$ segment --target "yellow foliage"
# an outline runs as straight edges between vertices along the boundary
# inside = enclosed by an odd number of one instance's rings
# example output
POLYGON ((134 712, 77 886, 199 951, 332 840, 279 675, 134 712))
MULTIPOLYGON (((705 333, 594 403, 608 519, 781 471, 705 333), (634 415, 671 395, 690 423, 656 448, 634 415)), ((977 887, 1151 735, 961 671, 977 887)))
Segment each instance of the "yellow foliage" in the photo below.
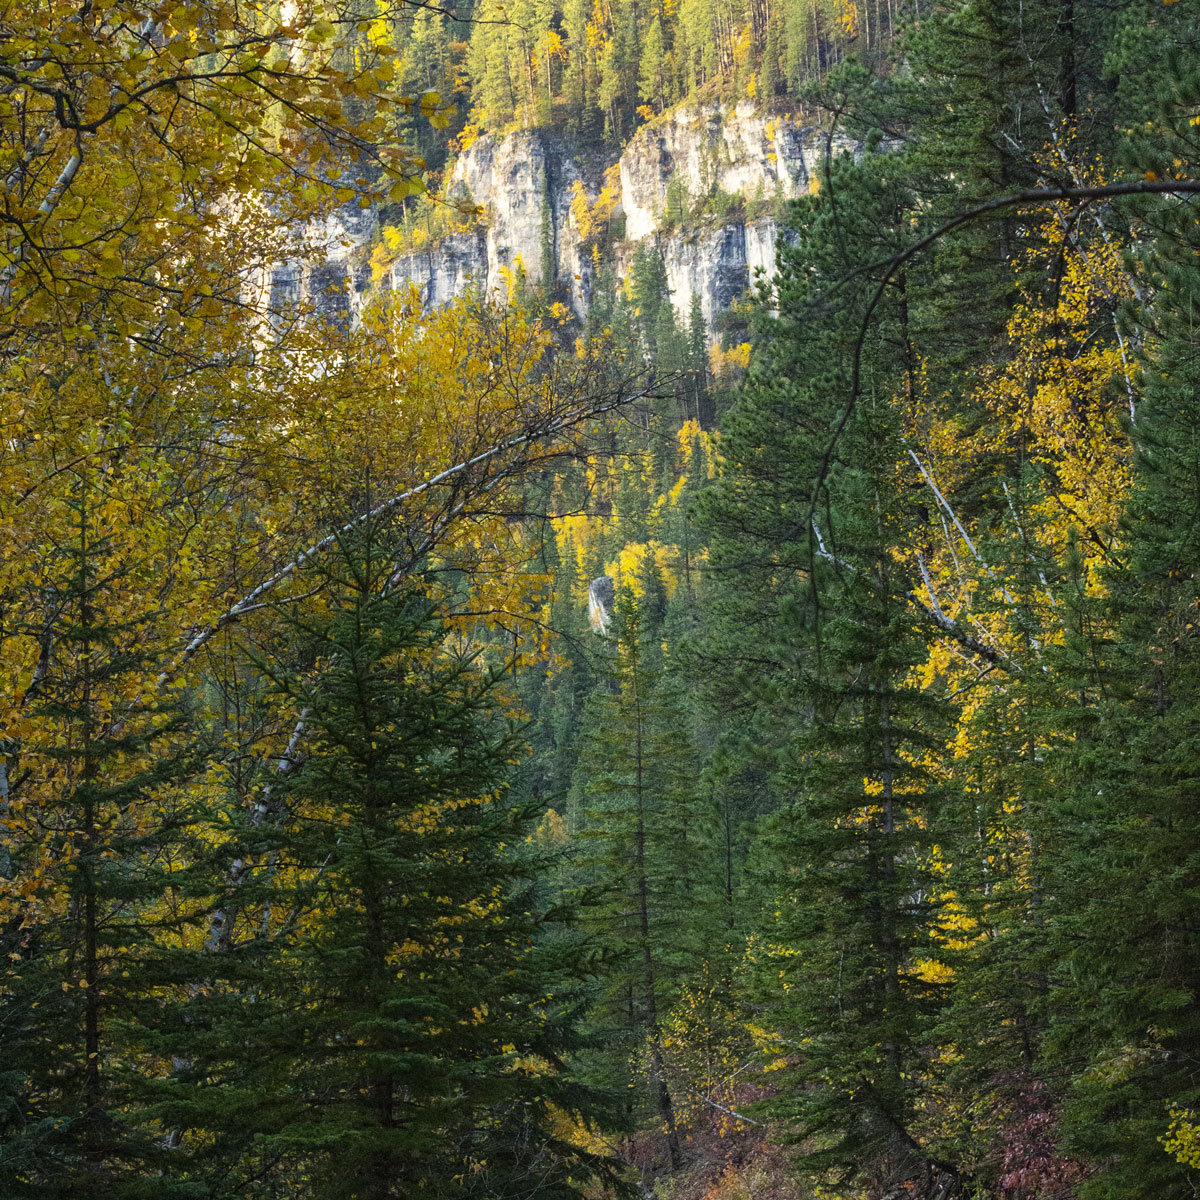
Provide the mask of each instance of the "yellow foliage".
MULTIPOLYGON (((586 189, 578 179, 573 183, 570 210, 572 221, 579 233, 581 241, 596 243, 606 232, 621 197, 620 164, 616 163, 607 169, 603 177, 602 185, 594 203, 589 205, 586 189)), ((593 250, 597 251, 599 247, 593 244, 593 250)))
POLYGON ((733 54, 735 66, 742 67, 748 61, 753 43, 753 31, 749 25, 744 25, 733 38, 733 54))
MULTIPOLYGON (((296 554, 345 519, 345 497, 412 495, 388 514, 407 529, 427 529, 426 562, 462 573, 473 595, 462 616, 451 614, 446 652, 469 650, 487 637, 487 627, 503 624, 520 659, 545 657, 545 639, 536 623, 549 581, 531 562, 538 547, 527 530, 502 516, 509 485, 502 474, 489 485, 487 511, 467 520, 445 520, 435 477, 522 432, 531 417, 570 402, 575 357, 547 365, 553 332, 519 308, 459 304, 424 316, 415 291, 367 308, 355 330, 329 328, 314 320, 289 326, 260 348, 251 370, 245 362, 242 324, 214 322, 163 334, 164 345, 212 366, 176 377, 174 358, 143 355, 133 340, 113 343, 102 354, 76 345, 49 362, 11 360, 0 379, 0 409, 9 453, 0 458, 0 591, 23 602, 10 606, 0 658, 0 739, 24 766, 38 766, 10 795, 5 835, 23 870, 0 882, 0 915, 33 917, 32 905, 64 903, 72 853, 49 820, 67 786, 54 756, 70 733, 60 718, 24 702, 49 636, 56 661, 64 660, 51 604, 83 513, 94 534, 94 569, 112 583, 111 594, 96 596, 92 618, 125 629, 123 651, 146 666, 92 692, 90 703, 98 721, 121 724, 130 736, 150 730, 147 700, 192 683, 200 659, 182 650, 194 631, 206 631, 216 670, 239 631, 264 638, 279 615, 271 604, 253 606, 234 622, 221 617, 280 563, 294 562, 266 598, 294 611, 321 610, 326 602, 296 554)), ((234 710, 213 714, 232 753, 260 755, 270 729, 234 710)), ((114 837, 155 816, 162 799, 142 798, 113 827, 114 837)), ((417 832, 451 818, 450 807, 429 805, 409 815, 417 832)), ((212 792, 216 777, 197 780, 196 788, 212 792)))
POLYGON ((716 475, 717 463, 716 451, 712 436, 702 428, 697 420, 689 417, 681 426, 677 435, 684 474, 680 476, 682 483, 687 476, 702 472, 702 478, 711 479, 716 475))
POLYGON ((1178 1162, 1194 1169, 1200 1170, 1200 1120, 1195 1113, 1172 1106, 1169 1109, 1170 1122, 1166 1134, 1159 1139, 1165 1150, 1178 1162))
POLYGON ((561 848, 567 841, 569 836, 566 821, 554 808, 547 810, 535 833, 534 837, 538 844, 544 848, 553 849, 561 848))
POLYGON ((714 377, 727 383, 749 367, 750 343, 742 343, 726 350, 717 345, 710 347, 710 368, 714 377))
POLYGON ((472 121, 465 125, 455 141, 460 153, 467 151, 473 145, 480 135, 481 129, 478 121, 472 121))
POLYGON ((110 0, 82 10, 63 0, 36 5, 6 8, 5 41, 18 49, 0 108, 0 179, 6 180, 10 219, 0 235, 0 307, 6 337, 92 342, 100 328, 123 337, 122 323, 147 334, 163 323, 214 320, 216 311, 197 312, 191 298, 207 285, 227 317, 245 297, 220 284, 229 263, 220 261, 226 226, 259 211, 264 244, 243 246, 246 268, 283 261, 278 233, 344 202, 361 205, 421 190, 425 164, 393 137, 397 109, 443 124, 447 107, 435 93, 398 94, 394 56, 384 22, 369 22, 367 44, 326 0, 301 0, 286 18, 277 6, 226 0, 153 11, 127 0, 110 0), (344 169, 365 153, 377 167, 368 176, 344 169), (358 100, 354 119, 340 100, 348 95, 358 100))
POLYGON ((456 234, 467 232, 476 227, 485 210, 470 200, 455 201, 426 192, 417 197, 416 202, 405 209, 403 225, 384 225, 380 231, 380 243, 374 247, 370 259, 372 279, 377 284, 397 258, 426 248, 456 234))
POLYGON ((836 27, 843 37, 850 39, 856 37, 859 31, 859 18, 855 0, 839 0, 835 11, 834 20, 836 27))
MULTIPOLYGON (((1018 266, 1023 278, 1056 280, 1053 289, 1025 292, 1007 325, 1006 344, 975 377, 974 400, 979 419, 963 422, 960 401, 943 402, 931 391, 925 365, 918 363, 905 400, 911 414, 905 456, 899 465, 924 492, 930 517, 919 559, 915 548, 902 554, 928 608, 958 622, 1021 667, 1036 668, 1044 649, 1065 636, 1050 585, 1037 564, 1062 562, 1069 551, 1080 557, 1083 583, 1094 595, 1100 588, 1104 553, 1115 537, 1130 483, 1130 446, 1125 424, 1136 404, 1140 382, 1130 368, 1111 316, 1114 304, 1133 296, 1120 244, 1106 233, 1088 239, 1053 212, 1031 240, 1035 247, 1018 266), (974 484, 974 465, 982 459, 1010 456, 1017 450, 1030 470, 1020 492, 1006 486, 994 524, 982 526, 958 496, 974 484), (1017 549, 991 559, 981 548, 1002 540, 1017 549)), ((985 774, 1022 746, 1031 757, 1042 750, 1026 697, 1002 671, 985 671, 950 640, 934 647, 912 674, 917 684, 952 698, 958 719, 951 746, 954 759, 974 755, 980 764, 991 798, 981 812, 980 842, 989 876, 987 904, 1029 903, 1034 885, 1033 846, 1018 785, 985 774)), ((947 949, 962 949, 984 934, 949 894, 935 941, 947 949)), ((935 981, 945 969, 934 956, 918 964, 921 977, 935 981)), ((932 759, 920 765, 943 777, 952 767, 932 759)))
POLYGON ((934 959, 920 959, 913 964, 915 976, 924 982, 931 983, 948 983, 954 978, 954 970, 944 963, 934 959))
MULTIPOLYGON (((697 981, 682 988, 677 1002, 662 1021, 660 1050, 665 1074, 669 1082, 679 1124, 685 1128, 703 1118, 707 1119, 713 1115, 715 1105, 734 1109, 734 1083, 745 1070, 751 1039, 738 1011, 726 998, 727 991, 706 967, 697 981)), ((721 1133, 733 1132, 739 1124, 732 1115, 722 1115, 718 1128, 721 1133)))
POLYGON ((645 572, 647 563, 654 561, 653 551, 646 543, 627 543, 619 552, 617 559, 606 564, 606 572, 612 575, 617 586, 628 588, 634 597, 639 599, 645 596, 645 572))

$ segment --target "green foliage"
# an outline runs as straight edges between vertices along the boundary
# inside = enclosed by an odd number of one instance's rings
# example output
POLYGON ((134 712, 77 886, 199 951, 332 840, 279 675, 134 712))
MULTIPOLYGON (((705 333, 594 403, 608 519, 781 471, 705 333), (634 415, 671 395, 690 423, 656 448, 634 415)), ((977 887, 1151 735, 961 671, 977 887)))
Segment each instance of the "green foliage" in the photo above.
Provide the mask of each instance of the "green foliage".
POLYGON ((943 753, 947 726, 935 700, 911 680, 911 669, 928 654, 928 636, 905 598, 913 583, 888 547, 913 525, 900 453, 901 419, 889 396, 903 388, 905 363, 889 347, 905 343, 907 310, 894 301, 879 309, 859 362, 858 393, 852 408, 846 366, 869 290, 850 290, 837 314, 817 323, 806 320, 807 298, 842 277, 849 248, 860 262, 880 256, 881 216, 908 202, 886 158, 870 156, 860 164, 840 160, 828 180, 837 203, 816 199, 797 211, 798 235, 779 289, 779 316, 760 324, 759 361, 726 424, 724 449, 731 468, 701 502, 713 541, 721 607, 712 645, 734 668, 733 687, 767 707, 776 764, 770 787, 779 809, 764 825, 752 856, 762 909, 751 950, 753 996, 797 1056, 783 1072, 769 1111, 800 1145, 812 1170, 869 1171, 893 1180, 940 1171, 936 1153, 919 1132, 918 1115, 933 1087, 922 1049, 945 998, 943 986, 925 976, 921 960, 940 917, 929 852, 939 839, 940 787, 925 763, 943 753), (830 432, 846 416, 829 461, 830 432), (762 633, 747 637, 750 619, 762 633))
MULTIPOLYGON (((1017 187, 1194 178, 1200 168, 1200 72, 1194 11, 1162 1, 959 0, 920 9, 885 63, 893 6, 844 0, 684 0, 680 5, 491 0, 471 7, 470 40, 438 9, 352 20, 332 51, 343 74, 387 36, 398 49, 344 105, 360 125, 384 84, 469 98, 477 130, 537 126, 616 145, 681 98, 803 100, 859 142, 815 168, 813 194, 789 207, 778 278, 720 324, 712 359, 700 295, 682 312, 654 244, 634 248, 622 289, 601 259, 585 333, 661 384, 575 446, 581 464, 500 490, 508 461, 476 491, 429 487, 427 442, 478 467, 534 392, 560 411, 540 347, 568 345, 518 314, 486 326, 468 362, 449 352, 465 325, 432 322, 403 356, 365 338, 338 361, 314 329, 296 343, 322 370, 281 382, 292 408, 246 410, 271 446, 239 431, 251 376, 233 375, 217 412, 189 409, 187 437, 153 406, 169 394, 208 395, 191 368, 146 388, 151 466, 123 482, 109 433, 132 416, 95 355, 30 373, 14 351, 8 447, 14 511, 42 505, 40 533, 7 544, 0 633, 15 655, 0 766, 3 988, 0 992, 0 1191, 5 1196, 274 1200, 595 1196, 618 1187, 600 1121, 655 1194, 722 1200, 762 1192, 752 1162, 791 1156, 805 1186, 882 1200, 1184 1200, 1197 1190, 1200 845, 1196 835, 1200 509, 1200 237, 1190 193, 1016 207, 934 233, 962 209, 1017 187), (412 484, 434 500, 295 559, 280 550, 310 508, 362 512, 353 462, 363 440, 394 461, 415 450, 412 484), (242 559, 291 562, 274 578, 313 581, 221 618, 195 655, 196 695, 174 694, 155 660, 251 570, 242 559), (170 463, 203 456, 230 461, 202 485, 234 532, 193 515, 203 489, 164 484, 170 463), (130 554, 159 487, 179 545, 164 559, 130 554), (510 393, 495 388, 509 338, 525 354, 510 393), (92 404, 69 407, 69 384, 103 378, 92 404), (24 386, 39 394, 44 428, 24 425, 24 386), (69 453, 56 424, 97 432, 69 453), (538 576, 497 577, 536 555, 538 576)), ((667 226, 761 212, 764 197, 690 196, 679 173, 666 189, 667 226)), ((621 236, 612 174, 593 207, 580 186, 572 212, 597 253, 621 236)), ((412 205, 384 245, 396 254, 455 227, 412 205)), ((395 130, 433 161, 445 146, 401 104, 395 130)), ((541 233, 544 276, 556 237, 548 204, 541 233)), ((245 349, 235 329, 217 357, 245 349)))
MULTIPOLYGON (((1195 857, 1181 799, 1191 791, 1193 506, 1195 243, 1191 205, 1152 200, 1097 216, 1087 235, 1066 233, 1067 252, 1111 244, 1136 222, 1141 246, 1123 265, 1088 268, 1105 297, 1091 325, 1043 331, 1013 317, 1021 305, 1052 304, 1074 285, 1053 261, 1053 227, 1016 212, 949 232, 877 290, 872 266, 975 200, 1051 177, 1084 186, 1089 142, 1134 168, 1137 178, 1192 177, 1197 68, 1183 47, 1187 19, 1167 10, 1158 32, 1148 10, 1081 10, 1064 26, 1062 7, 979 2, 938 9, 903 41, 908 70, 881 82, 854 65, 828 78, 819 94, 854 130, 897 129, 902 149, 829 165, 817 196, 793 207, 797 235, 770 298, 777 315, 759 315, 751 374, 723 422, 724 472, 699 506, 713 545, 707 640, 706 696, 727 732, 725 778, 766 767, 769 816, 752 856, 762 911, 750 939, 750 992, 786 1047, 769 1109, 811 1166, 937 1189, 974 1187, 984 1195, 1184 1196, 1194 1183, 1181 1131, 1198 1101, 1184 1064, 1194 1057, 1195 943, 1188 933, 1195 857), (1146 369, 1144 388, 1114 380, 1133 425, 1134 483, 1120 531, 1072 508, 1065 538, 1054 531, 1053 507, 1071 484, 1027 426, 1005 424, 994 381, 1015 376, 1034 337, 1054 337, 1036 353, 1081 359, 1089 339, 1111 338, 1124 364, 1135 351, 1146 369), (1147 118, 1142 137, 1116 148, 1104 131, 1117 85, 1147 118), (951 684, 953 656, 990 652, 961 638, 966 613, 996 649, 975 661, 995 682, 951 684), (901 763, 900 804, 882 805, 883 747, 901 763), (1077 50, 1085 38, 1111 47, 1119 85, 1077 50), (1044 144, 1031 149, 1014 134, 1029 111, 1042 112, 1044 144), (931 555, 944 536, 953 543, 954 574, 938 577, 931 555), (941 436, 971 450, 931 471, 941 436), (1147 89, 1153 44, 1170 75, 1147 89), (1139 298, 1138 315, 1119 313, 1121 291, 1139 298), (948 631, 958 648, 934 649, 948 631), (1050 278, 1026 272, 1050 261, 1050 278)), ((1028 375, 1023 404, 1040 403, 1057 386, 1044 367, 1028 375)), ((1080 406, 1089 385, 1075 373, 1062 394, 1080 406)))
POLYGON ((0 1092, 0 1191, 10 1197, 148 1198, 190 1195, 161 1178, 168 1156, 155 1100, 174 1047, 161 998, 188 976, 180 939, 196 911, 195 878, 184 868, 195 847, 196 806, 185 785, 201 766, 188 712, 178 695, 144 696, 139 689, 147 667, 145 644, 160 614, 132 609, 103 524, 104 484, 85 471, 76 471, 71 500, 72 536, 43 567, 56 586, 57 607, 43 629, 44 666, 25 698, 31 715, 45 722, 52 736, 7 762, 4 800, 36 811, 35 827, 7 813, 5 872, 31 881, 0 935, 6 960, 0 1004, 5 1063, 0 1092), (38 827, 50 832, 49 842, 35 836, 38 827))
POLYGON ((682 982, 697 975, 705 958, 714 954, 719 918, 718 858, 713 816, 697 785, 696 757, 687 707, 666 681, 652 637, 658 600, 653 578, 620 588, 616 597, 608 665, 584 715, 581 751, 573 787, 582 843, 588 847, 578 867, 586 894, 582 918, 613 961, 595 1007, 595 1018, 626 1056, 644 1057, 648 1102, 666 1136, 669 1164, 676 1169, 681 1155, 678 1122, 664 1062, 663 1020, 678 996, 682 982))
POLYGON ((499 675, 449 652, 435 606, 411 588, 387 588, 392 559, 370 534, 346 552, 331 588, 329 614, 297 627, 316 665, 304 673, 268 671, 305 729, 304 761, 274 784, 283 815, 270 829, 246 829, 243 853, 267 854, 272 867, 244 886, 240 903, 266 903, 272 938, 230 953, 246 976, 230 991, 226 966, 216 964, 204 992, 190 1004, 187 1018, 205 1029, 180 1080, 186 1091, 170 1111, 187 1139, 212 1140, 213 1184, 223 1194, 258 1195, 253 1173, 265 1160, 277 1178, 302 1177, 315 1197, 387 1197, 414 1188, 432 1196, 517 1196, 535 1180, 540 1195, 567 1197, 604 1165, 559 1136, 571 1120, 593 1120, 599 1102, 565 1075, 578 1003, 563 942, 555 943, 537 877, 545 861, 524 843, 534 814, 509 798, 506 781, 518 743, 497 709, 499 675))
POLYGON ((789 87, 818 79, 854 48, 874 62, 882 62, 892 30, 894 7, 880 0, 788 0, 778 9, 742 0, 684 0, 677 10, 619 0, 598 7, 579 0, 500 6, 487 0, 478 9, 484 19, 472 29, 469 61, 474 118, 486 131, 498 133, 520 123, 551 127, 563 119, 586 146, 601 132, 610 146, 623 144, 642 123, 676 104, 697 97, 731 100, 753 95, 769 106, 779 92, 780 64, 786 64, 789 87))
MULTIPOLYGON (((1147 266, 1156 294, 1155 313, 1137 314, 1130 333, 1146 340, 1147 371, 1133 429, 1134 485, 1127 509, 1122 568, 1109 571, 1108 595, 1082 612, 1094 632, 1070 666, 1087 706, 1069 712, 1072 741, 1063 748, 1061 774, 1071 785, 1058 794, 1053 811, 1057 850, 1048 866, 1065 975, 1056 999, 1054 1052, 1060 1056, 1086 1054, 1087 1069, 1077 1078, 1067 1116, 1067 1137, 1080 1154, 1114 1164, 1081 1190, 1083 1196, 1126 1197, 1148 1188, 1157 1196, 1187 1196, 1195 1184, 1187 1156, 1164 1154, 1166 1114, 1189 1109, 1200 1099, 1190 1065, 1200 1046, 1194 1003, 1200 992, 1200 948, 1190 919, 1197 900, 1194 871, 1200 852, 1191 817, 1200 680, 1195 667, 1197 526, 1197 338, 1191 316, 1200 297, 1195 221, 1171 204, 1149 201, 1138 214, 1154 232, 1154 249, 1147 266)), ((1163 153, 1195 161, 1194 106, 1200 63, 1194 53, 1168 57, 1170 73, 1159 89, 1159 119, 1135 152, 1160 164, 1163 153)), ((1161 37, 1169 46, 1179 34, 1170 22, 1161 37)))

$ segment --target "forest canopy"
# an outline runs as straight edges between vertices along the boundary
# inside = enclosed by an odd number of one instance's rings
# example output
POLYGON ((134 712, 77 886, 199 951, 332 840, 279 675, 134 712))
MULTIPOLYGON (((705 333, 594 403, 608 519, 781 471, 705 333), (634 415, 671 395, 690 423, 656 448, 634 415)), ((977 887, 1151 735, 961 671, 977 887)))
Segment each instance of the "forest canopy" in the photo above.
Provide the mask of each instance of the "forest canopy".
POLYGON ((1187 1200, 1200 1181, 1197 570, 1200 559, 1200 28, 1189 4, 1076 0, 819 0, 462 4, 49 3, 0 10, 0 1197, 190 1200, 651 1197, 661 1200, 1187 1200), (550 140, 578 166, 566 207, 595 275, 586 306, 512 262, 491 294, 470 283, 440 308, 390 283, 386 260, 470 238, 496 197, 455 195, 439 181, 454 157, 520 129, 550 140), (618 154, 682 104, 808 123, 825 147, 803 196, 694 196, 673 176, 653 232, 625 240, 618 154), (712 321, 672 290, 668 245, 770 222, 775 264, 712 321))

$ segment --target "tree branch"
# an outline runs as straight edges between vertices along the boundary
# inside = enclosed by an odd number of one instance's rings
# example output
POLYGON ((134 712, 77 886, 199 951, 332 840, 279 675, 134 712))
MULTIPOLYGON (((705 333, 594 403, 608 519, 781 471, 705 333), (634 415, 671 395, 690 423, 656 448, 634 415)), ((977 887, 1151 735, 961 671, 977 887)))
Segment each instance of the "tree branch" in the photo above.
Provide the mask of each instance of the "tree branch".
MULTIPOLYGON (((915 590, 910 588, 902 592, 902 598, 916 608, 920 614, 965 648, 1006 673, 1019 674, 1019 668, 1005 657, 1001 651, 981 641, 965 631, 956 621, 946 615, 936 603, 932 606, 926 603, 915 590)), ((817 544, 816 556, 845 572, 859 577, 878 590, 880 585, 876 580, 857 571, 853 564, 845 562, 827 549, 818 526, 814 520, 811 527, 817 544)))
POLYGON ((1185 179, 1172 181, 1144 180, 1092 187, 1033 188, 995 198, 959 213, 889 259, 880 260, 853 273, 846 279, 879 269, 883 271, 860 323, 853 350, 849 396, 820 462, 810 501, 808 520, 815 518, 820 493, 828 473, 836 446, 853 413, 861 387, 862 353, 872 317, 895 274, 902 266, 949 233, 975 220, 1009 208, 1044 205, 1064 201, 1088 202, 1140 195, 1200 195, 1200 180, 1185 179))
POLYGON ((518 449, 651 395, 654 388, 647 388, 549 421, 451 466, 422 483, 369 508, 307 548, 228 608, 209 625, 194 635, 181 652, 158 677, 158 685, 162 686, 202 649, 216 634, 258 607, 263 597, 302 569, 305 564, 366 523, 393 512, 404 503, 511 450, 518 449))

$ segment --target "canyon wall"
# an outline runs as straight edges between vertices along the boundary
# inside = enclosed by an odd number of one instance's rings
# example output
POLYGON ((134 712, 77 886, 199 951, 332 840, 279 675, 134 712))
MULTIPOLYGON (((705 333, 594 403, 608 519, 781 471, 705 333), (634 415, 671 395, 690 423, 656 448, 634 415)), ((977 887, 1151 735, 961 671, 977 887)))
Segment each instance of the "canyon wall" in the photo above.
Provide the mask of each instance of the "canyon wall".
MULTIPOLYGON (((607 222, 610 232, 600 245, 599 263, 611 265, 618 284, 629 270, 639 246, 652 246, 662 257, 675 310, 685 320, 697 295, 707 327, 759 278, 773 275, 783 203, 805 193, 828 146, 824 131, 799 126, 792 117, 763 115, 748 101, 733 107, 683 106, 642 127, 624 149, 607 179, 610 189, 619 177, 619 196, 607 222)), ((427 239, 423 246, 383 256, 373 275, 366 262, 377 234, 371 214, 339 213, 319 232, 327 248, 327 264, 300 279, 282 267, 273 287, 301 295, 327 294, 322 303, 353 320, 371 287, 418 288, 426 304, 438 306, 470 290, 505 296, 512 273, 523 270, 529 283, 556 286, 581 318, 588 312, 596 282, 596 256, 577 226, 571 205, 580 185, 591 206, 605 184, 603 164, 588 173, 566 143, 539 131, 515 131, 500 139, 482 136, 461 153, 450 172, 445 193, 450 200, 471 200, 484 209, 476 227, 427 239)), ((831 147, 835 153, 855 148, 840 138, 831 147)))

